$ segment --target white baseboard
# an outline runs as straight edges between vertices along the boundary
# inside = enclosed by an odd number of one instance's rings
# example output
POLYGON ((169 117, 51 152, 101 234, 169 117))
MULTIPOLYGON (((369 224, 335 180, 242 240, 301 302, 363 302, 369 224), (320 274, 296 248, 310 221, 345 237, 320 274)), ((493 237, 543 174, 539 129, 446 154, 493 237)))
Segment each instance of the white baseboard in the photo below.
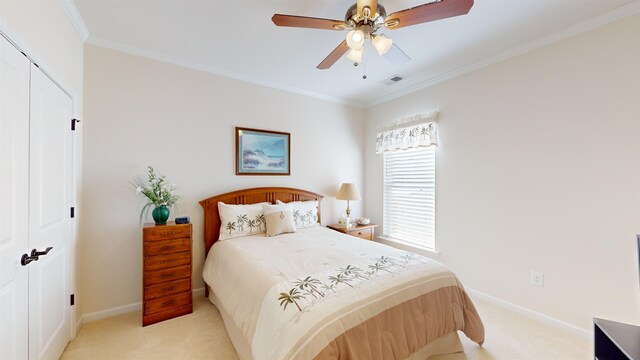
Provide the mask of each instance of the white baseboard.
POLYGON ((86 314, 82 315, 78 322, 80 326, 87 323, 111 317, 128 313, 141 310, 142 304, 141 302, 136 302, 136 303, 120 306, 96 312, 86 314))
POLYGON ((193 296, 204 296, 205 290, 205 289, 203 286, 202 288, 194 289, 192 291, 193 296))
MULTIPOLYGON (((78 320, 76 326, 77 332, 83 324, 111 317, 128 313, 141 310, 142 306, 142 302, 137 302, 130 304, 121 306, 82 315, 78 320)), ((193 296, 199 296, 204 295, 205 289, 203 286, 202 288, 194 289, 192 291, 193 296)))
POLYGON ((495 297, 469 288, 464 288, 471 296, 491 303, 509 310, 526 316, 533 319, 576 335, 586 339, 593 339, 593 334, 592 332, 571 324, 552 317, 512 303, 506 301, 495 297))

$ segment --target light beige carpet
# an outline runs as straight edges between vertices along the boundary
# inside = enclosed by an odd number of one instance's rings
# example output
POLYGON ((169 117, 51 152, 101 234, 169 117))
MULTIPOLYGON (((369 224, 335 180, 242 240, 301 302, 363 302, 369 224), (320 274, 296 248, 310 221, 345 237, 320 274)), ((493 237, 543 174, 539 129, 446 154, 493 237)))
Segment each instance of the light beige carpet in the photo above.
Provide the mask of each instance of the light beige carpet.
MULTIPOLYGON (((143 328, 141 324, 141 313, 135 312, 85 324, 80 330, 76 339, 70 342, 62 356, 64 360, 81 359, 226 359, 233 360, 238 358, 228 337, 218 310, 203 296, 194 297, 194 313, 143 328)), ((593 359, 592 350, 592 343, 588 340, 494 305, 480 300, 474 300, 486 328, 486 341, 482 348, 470 341, 461 333, 461 338, 465 349, 464 353, 436 356, 429 360, 456 360, 469 359, 478 360, 499 359, 514 360, 521 359, 552 360, 593 359)))

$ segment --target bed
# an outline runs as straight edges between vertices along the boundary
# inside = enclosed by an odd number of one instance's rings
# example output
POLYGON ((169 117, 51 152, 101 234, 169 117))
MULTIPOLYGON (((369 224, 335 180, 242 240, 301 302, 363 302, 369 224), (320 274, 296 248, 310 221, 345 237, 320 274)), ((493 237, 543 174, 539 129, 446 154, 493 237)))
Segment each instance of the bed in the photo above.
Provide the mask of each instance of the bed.
POLYGON ((484 327, 474 306, 456 276, 442 264, 424 257, 370 241, 366 241, 319 226, 302 228, 293 233, 269 237, 259 234, 218 241, 221 223, 217 203, 236 204, 317 201, 317 224, 320 224, 320 203, 322 195, 299 189, 270 187, 245 189, 208 198, 199 202, 204 209, 206 258, 203 271, 208 299, 220 310, 227 332, 241 360, 257 359, 425 359, 432 355, 462 351, 458 330, 480 345, 484 342, 484 327))

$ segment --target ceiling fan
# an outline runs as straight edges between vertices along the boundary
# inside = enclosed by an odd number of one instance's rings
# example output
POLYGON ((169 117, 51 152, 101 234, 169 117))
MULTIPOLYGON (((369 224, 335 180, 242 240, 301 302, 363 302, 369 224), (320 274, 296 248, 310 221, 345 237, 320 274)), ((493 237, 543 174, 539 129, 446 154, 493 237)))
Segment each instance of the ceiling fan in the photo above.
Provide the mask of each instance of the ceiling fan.
POLYGON ((395 64, 407 63, 411 59, 389 38, 382 34, 375 34, 382 26, 392 30, 427 22, 467 14, 473 5, 473 0, 439 0, 392 13, 388 16, 384 7, 375 0, 357 0, 357 3, 353 5, 346 11, 345 21, 292 15, 276 14, 271 19, 276 26, 322 29, 327 30, 349 30, 345 40, 328 55, 316 68, 321 69, 328 69, 349 51, 347 57, 356 65, 362 61, 365 39, 370 38, 373 45, 379 54, 395 64))

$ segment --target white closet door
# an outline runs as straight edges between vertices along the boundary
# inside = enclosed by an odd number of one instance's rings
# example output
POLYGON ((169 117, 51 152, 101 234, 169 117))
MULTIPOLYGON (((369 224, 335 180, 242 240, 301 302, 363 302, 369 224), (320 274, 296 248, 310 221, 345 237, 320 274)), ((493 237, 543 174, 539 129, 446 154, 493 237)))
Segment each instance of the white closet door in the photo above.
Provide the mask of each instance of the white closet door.
POLYGON ((29 135, 29 60, 14 48, 7 40, 0 36, 0 359, 26 359, 28 355, 28 266, 21 266, 20 261, 22 254, 28 252, 28 227, 29 135))
POLYGON ((69 340, 70 333, 69 304, 69 252, 71 229, 70 213, 72 181, 72 140, 70 131, 73 106, 72 99, 36 67, 32 64, 31 77, 30 136, 29 233, 30 247, 42 251, 49 247, 54 247, 48 254, 40 257, 39 262, 29 265, 29 359, 58 359, 69 340))

